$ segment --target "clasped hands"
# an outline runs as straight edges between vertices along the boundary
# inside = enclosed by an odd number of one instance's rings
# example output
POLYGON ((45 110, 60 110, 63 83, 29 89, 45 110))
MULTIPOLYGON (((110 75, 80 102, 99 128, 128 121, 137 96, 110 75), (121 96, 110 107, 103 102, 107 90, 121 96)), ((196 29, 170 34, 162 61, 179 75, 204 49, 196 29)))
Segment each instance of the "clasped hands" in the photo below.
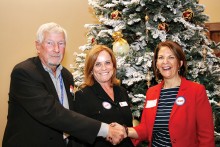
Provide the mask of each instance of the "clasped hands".
POLYGON ((109 125, 109 132, 106 138, 106 140, 110 142, 114 145, 116 145, 120 143, 123 139, 127 137, 127 135, 125 127, 115 122, 114 122, 110 124, 109 125))

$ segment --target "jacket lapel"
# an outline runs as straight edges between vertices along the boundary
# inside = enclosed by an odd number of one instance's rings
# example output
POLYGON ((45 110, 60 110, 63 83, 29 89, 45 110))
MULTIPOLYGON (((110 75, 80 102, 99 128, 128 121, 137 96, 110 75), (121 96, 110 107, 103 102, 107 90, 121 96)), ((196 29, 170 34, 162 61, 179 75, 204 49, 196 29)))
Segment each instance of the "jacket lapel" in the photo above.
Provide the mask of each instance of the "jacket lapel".
MULTIPOLYGON (((186 89, 187 88, 186 79, 182 77, 181 80, 181 84, 177 95, 176 99, 179 97, 184 97, 184 93, 186 92, 184 92, 186 89)), ((172 117, 178 109, 179 107, 176 103, 176 102, 175 100, 170 116, 170 120, 172 117)))
POLYGON ((71 89, 72 91, 74 86, 74 83, 72 77, 68 79, 69 76, 62 68, 61 72, 65 87, 65 88, 67 95, 69 105, 69 109, 72 110, 73 109, 73 105, 74 93, 73 91, 71 93, 71 89))
POLYGON ((36 57, 34 60, 35 63, 39 69, 39 70, 41 73, 43 77, 44 81, 45 84, 43 84, 47 87, 48 91, 50 91, 55 97, 56 95, 56 98, 59 102, 59 100, 55 87, 51 78, 48 72, 46 71, 45 70, 42 65, 41 61, 40 61, 39 57, 36 57))
MULTIPOLYGON (((39 57, 36 57, 34 60, 34 61, 42 75, 45 83, 45 85, 50 92, 51 92, 54 97, 55 95, 56 100, 59 101, 59 98, 56 90, 52 80, 48 72, 44 69, 40 60, 39 57)), ((72 103, 73 99, 73 95, 70 92, 70 85, 74 86, 74 85, 73 79, 68 79, 69 76, 62 68, 61 72, 65 87, 66 91, 69 104, 69 108, 72 109, 73 109, 73 101, 72 103), (70 83, 71 80, 73 83, 70 83)))
POLYGON ((160 92, 163 85, 163 82, 162 82, 157 86, 159 87, 155 88, 154 92, 153 90, 153 94, 152 98, 155 100, 156 98, 156 107, 153 107, 152 116, 153 114, 153 120, 152 124, 154 124, 156 116, 158 105, 159 100, 160 96, 160 92))
MULTIPOLYGON (((95 93, 98 98, 108 102, 112 104, 112 105, 116 105, 117 104, 113 101, 112 100, 104 90, 99 83, 95 81, 95 82, 91 87, 92 91, 95 93)), ((115 96, 115 86, 113 86, 114 94, 115 96)))

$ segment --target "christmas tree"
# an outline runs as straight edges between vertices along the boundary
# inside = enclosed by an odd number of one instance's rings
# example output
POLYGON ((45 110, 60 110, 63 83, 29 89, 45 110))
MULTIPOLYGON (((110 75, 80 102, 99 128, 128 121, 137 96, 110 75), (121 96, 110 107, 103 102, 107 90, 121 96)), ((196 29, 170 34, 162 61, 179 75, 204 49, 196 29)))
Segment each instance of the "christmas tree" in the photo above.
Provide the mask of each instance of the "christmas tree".
POLYGON ((94 44, 103 44, 113 49, 116 55, 118 68, 117 75, 123 85, 127 90, 132 104, 131 108, 135 119, 140 119, 141 114, 145 100, 145 93, 148 88, 160 82, 153 76, 152 63, 153 52, 157 44, 162 41, 168 40, 172 40, 180 44, 183 48, 186 55, 188 67, 188 72, 187 79, 189 79, 205 85, 209 99, 213 109, 215 127, 216 145, 220 139, 219 137, 220 127, 220 87, 220 59, 213 54, 213 49, 219 49, 220 45, 208 39, 206 35, 207 31, 205 27, 205 23, 208 19, 207 15, 203 14, 204 10, 204 6, 199 4, 197 0, 113 0, 88 0, 90 6, 94 9, 94 13, 99 21, 99 24, 86 24, 85 26, 88 30, 87 38, 88 40, 87 44, 80 47, 83 52, 79 54, 76 52, 76 60, 74 66, 72 66, 76 86, 80 86, 83 81, 83 73, 86 51, 91 49, 94 44))

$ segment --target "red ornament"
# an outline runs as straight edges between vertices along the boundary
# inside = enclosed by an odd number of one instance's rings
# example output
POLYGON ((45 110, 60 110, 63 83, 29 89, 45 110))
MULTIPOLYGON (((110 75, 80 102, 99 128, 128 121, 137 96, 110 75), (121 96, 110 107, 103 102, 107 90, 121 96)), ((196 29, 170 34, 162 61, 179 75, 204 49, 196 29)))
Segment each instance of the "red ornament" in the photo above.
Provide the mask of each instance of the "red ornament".
POLYGON ((115 19, 117 15, 115 14, 111 14, 111 18, 114 19, 115 19))
POLYGON ((187 9, 187 10, 183 12, 182 17, 187 21, 191 21, 194 16, 194 14, 192 10, 191 9, 187 9))
POLYGON ((94 37, 91 39, 91 44, 94 45, 97 43, 94 37))
POLYGON ((92 38, 91 41, 92 45, 95 41, 95 38, 92 38))
POLYGON ((160 23, 158 26, 158 30, 163 30, 167 32, 169 31, 169 30, 168 26, 169 28, 168 24, 167 24, 163 22, 164 23, 160 23))
POLYGON ((115 12, 114 10, 111 14, 111 19, 115 19, 116 20, 121 18, 121 11, 120 13, 117 9, 115 12))

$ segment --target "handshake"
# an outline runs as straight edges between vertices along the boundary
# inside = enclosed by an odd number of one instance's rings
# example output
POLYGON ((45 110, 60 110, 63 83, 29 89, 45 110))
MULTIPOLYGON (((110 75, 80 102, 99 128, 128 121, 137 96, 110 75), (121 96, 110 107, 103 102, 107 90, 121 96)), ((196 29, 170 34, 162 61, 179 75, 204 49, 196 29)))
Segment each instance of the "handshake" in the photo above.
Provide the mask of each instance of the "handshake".
POLYGON ((119 124, 115 122, 114 122, 110 124, 109 125, 109 130, 108 134, 106 138, 106 140, 110 142, 114 145, 116 145, 120 143, 124 138, 128 137, 127 127, 126 129, 126 127, 119 124))

